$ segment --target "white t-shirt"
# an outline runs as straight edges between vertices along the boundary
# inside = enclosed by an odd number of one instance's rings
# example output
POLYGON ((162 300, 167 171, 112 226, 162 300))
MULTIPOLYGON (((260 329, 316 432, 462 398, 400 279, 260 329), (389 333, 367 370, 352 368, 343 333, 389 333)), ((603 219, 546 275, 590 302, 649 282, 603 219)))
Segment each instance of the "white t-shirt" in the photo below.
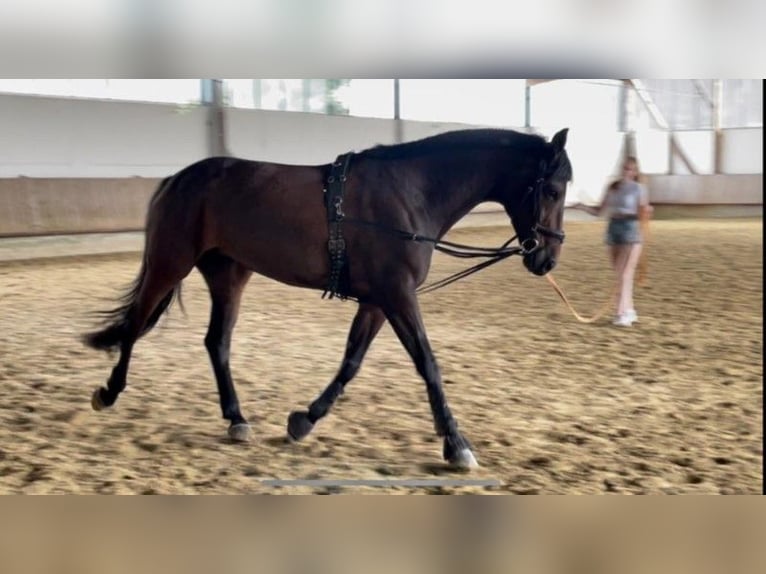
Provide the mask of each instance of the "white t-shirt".
POLYGON ((616 216, 623 216, 638 215, 639 205, 646 205, 648 202, 648 194, 646 188, 637 182, 623 180, 615 189, 607 191, 606 206, 609 217, 616 216))

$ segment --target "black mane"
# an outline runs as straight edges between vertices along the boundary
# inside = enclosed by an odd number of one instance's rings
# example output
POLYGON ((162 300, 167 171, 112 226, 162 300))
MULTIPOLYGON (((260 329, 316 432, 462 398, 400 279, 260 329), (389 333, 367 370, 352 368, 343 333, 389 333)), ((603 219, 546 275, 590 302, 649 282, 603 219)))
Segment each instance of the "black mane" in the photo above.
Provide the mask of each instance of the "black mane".
POLYGON ((447 132, 415 141, 391 145, 379 145, 360 152, 358 156, 377 159, 399 159, 423 155, 447 150, 508 147, 512 147, 521 151, 540 152, 546 145, 545 139, 539 135, 529 134, 503 129, 467 129, 447 132))

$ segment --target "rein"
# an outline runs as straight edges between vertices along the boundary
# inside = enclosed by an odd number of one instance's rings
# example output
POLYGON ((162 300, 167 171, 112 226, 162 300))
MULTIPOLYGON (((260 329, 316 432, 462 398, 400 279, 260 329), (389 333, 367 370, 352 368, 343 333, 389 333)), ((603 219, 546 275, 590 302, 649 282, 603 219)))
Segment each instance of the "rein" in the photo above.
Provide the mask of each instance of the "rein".
MULTIPOLYGON (((455 273, 443 279, 417 289, 416 293, 429 293, 486 268, 513 255, 523 255, 530 251, 523 247, 509 246, 517 238, 517 234, 513 236, 498 248, 491 248, 471 246, 437 239, 401 230, 362 220, 344 218, 343 222, 369 227, 398 237, 402 239, 416 242, 433 244, 435 250, 457 258, 486 258, 487 260, 455 273)), ((534 244, 533 249, 538 246, 534 244)))
POLYGON ((582 323, 592 323, 602 318, 607 311, 612 306, 613 300, 617 293, 617 283, 615 282, 613 286, 612 291, 609 297, 595 315, 589 317, 585 317, 581 315, 575 310, 562 290, 555 281, 550 273, 544 276, 552 286, 556 292, 572 313, 577 320, 582 323))
MULTIPOLYGON (((612 304, 618 290, 617 282, 614 283, 610 296, 594 316, 590 317, 585 317, 579 314, 571 304, 561 288, 558 285, 551 274, 547 274, 545 277, 578 321, 584 323, 592 323, 602 318, 612 304)), ((638 265, 638 271, 637 282, 638 286, 645 286, 647 274, 646 249, 649 238, 649 216, 645 211, 641 211, 640 216, 640 220, 642 231, 644 238, 644 245, 638 265)))
POLYGON ((650 217, 645 208, 640 208, 639 217, 641 232, 643 236, 643 247, 638 264, 637 275, 637 284, 642 287, 646 284, 648 272, 648 264, 647 255, 650 236, 650 226, 649 221, 650 217))

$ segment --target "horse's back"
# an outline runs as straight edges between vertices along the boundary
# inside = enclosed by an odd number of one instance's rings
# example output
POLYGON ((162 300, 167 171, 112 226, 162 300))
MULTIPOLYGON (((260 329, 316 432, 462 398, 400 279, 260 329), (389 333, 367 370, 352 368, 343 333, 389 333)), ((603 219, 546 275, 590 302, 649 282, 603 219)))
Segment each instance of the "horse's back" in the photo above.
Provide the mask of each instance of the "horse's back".
POLYGON ((287 283, 320 286, 321 278, 327 273, 326 248, 326 217, 323 195, 323 166, 290 165, 228 157, 210 157, 194 163, 177 173, 161 191, 153 203, 146 234, 162 237, 167 243, 185 238, 192 243, 198 256, 215 248, 253 271, 287 283))

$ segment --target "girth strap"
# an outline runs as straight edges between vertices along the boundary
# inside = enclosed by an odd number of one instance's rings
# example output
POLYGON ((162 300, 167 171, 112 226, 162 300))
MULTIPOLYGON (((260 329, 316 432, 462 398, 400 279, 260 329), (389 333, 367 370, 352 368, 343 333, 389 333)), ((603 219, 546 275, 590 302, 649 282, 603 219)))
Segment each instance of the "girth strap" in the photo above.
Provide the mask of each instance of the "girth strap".
POLYGON ((330 260, 330 272, 328 284, 322 296, 331 299, 336 296, 343 300, 347 298, 348 285, 341 285, 347 283, 348 276, 346 246, 342 234, 341 223, 344 217, 343 208, 343 192, 350 162, 353 153, 350 152, 339 156, 331 166, 324 190, 325 206, 327 211, 329 232, 328 249, 330 260))

